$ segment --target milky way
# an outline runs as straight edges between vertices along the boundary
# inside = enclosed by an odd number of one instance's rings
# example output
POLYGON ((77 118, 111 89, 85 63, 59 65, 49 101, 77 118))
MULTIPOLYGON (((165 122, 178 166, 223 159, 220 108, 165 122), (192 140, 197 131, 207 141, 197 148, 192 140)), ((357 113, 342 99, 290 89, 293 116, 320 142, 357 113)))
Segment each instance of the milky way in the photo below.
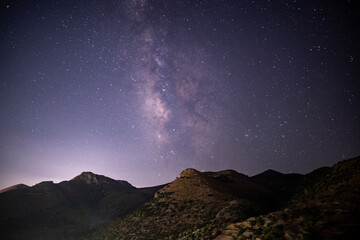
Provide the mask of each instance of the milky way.
MULTIPOLYGON (((145 14, 139 9, 142 4, 146 6, 146 2, 142 1, 136 4, 129 14, 134 15, 129 19, 135 19, 135 24, 138 32, 130 36, 134 41, 133 45, 136 50, 132 64, 133 68, 130 74, 137 92, 139 108, 144 115, 145 122, 140 123, 146 126, 150 144, 154 143, 151 148, 157 148, 160 154, 163 149, 170 149, 179 146, 188 148, 195 159, 197 154, 208 150, 211 144, 210 139, 215 139, 214 128, 216 128, 214 118, 215 110, 213 105, 217 105, 211 96, 215 93, 209 71, 210 66, 205 63, 205 53, 195 46, 173 46, 168 36, 168 30, 166 24, 160 23, 155 26, 147 23, 145 14)), ((171 154, 175 155, 177 151, 170 150, 171 154)), ((166 17, 162 17, 161 21, 167 21, 166 17)))
POLYGON ((251 175, 270 168, 284 172, 308 172, 315 168, 358 155, 360 151, 359 96, 359 38, 357 8, 351 1, 341 4, 313 1, 309 3, 294 1, 161 1, 135 0, 112 1, 5 1, 1 2, 0 53, 0 188, 22 182, 30 185, 43 180, 59 181, 73 177, 83 171, 91 171, 118 179, 125 179, 138 187, 165 183, 175 178, 181 170, 190 167, 200 170, 218 170, 230 168, 251 175))

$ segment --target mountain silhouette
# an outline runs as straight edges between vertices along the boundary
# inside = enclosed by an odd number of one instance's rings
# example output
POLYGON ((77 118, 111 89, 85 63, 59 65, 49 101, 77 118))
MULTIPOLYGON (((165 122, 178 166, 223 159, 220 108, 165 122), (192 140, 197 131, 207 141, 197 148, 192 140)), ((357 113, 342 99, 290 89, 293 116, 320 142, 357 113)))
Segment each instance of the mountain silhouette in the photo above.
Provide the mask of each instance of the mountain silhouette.
POLYGON ((147 188, 136 188, 126 181, 116 180, 89 172, 84 172, 70 180, 55 184, 51 181, 43 182, 31 187, 21 184, 2 190, 0 194, 0 239, 64 239, 83 240, 124 239, 288 239, 350 239, 360 233, 360 157, 339 162, 332 167, 322 167, 305 175, 297 174, 285 174, 272 170, 250 177, 232 170, 225 170, 217 172, 202 172, 189 168, 181 172, 179 177, 169 184, 147 188))
POLYGON ((93 230, 115 218, 122 217, 130 212, 143 203, 151 199, 156 191, 164 186, 145 188, 136 188, 125 181, 119 181, 103 176, 94 174, 90 172, 83 172, 78 176, 69 181, 64 181, 58 184, 48 181, 39 183, 32 187, 28 187, 24 185, 17 185, 4 190, 0 195, 0 228, 1 238, 8 239, 64 239, 86 233, 93 230))
POLYGON ((201 227, 208 224, 216 226, 229 222, 234 222, 244 220, 250 217, 271 212, 280 209, 289 199, 289 188, 302 179, 302 174, 292 175, 278 173, 271 184, 271 188, 265 184, 261 184, 263 179, 274 176, 266 172, 255 177, 250 177, 232 170, 227 170, 216 172, 200 172, 194 169, 187 169, 182 172, 178 178, 161 189, 156 193, 152 201, 146 203, 123 219, 115 224, 115 228, 98 231, 95 235, 86 238, 95 239, 105 239, 109 236, 122 236, 121 239, 164 239, 169 236, 173 237, 186 230, 201 227), (279 175, 283 182, 279 181, 279 175))

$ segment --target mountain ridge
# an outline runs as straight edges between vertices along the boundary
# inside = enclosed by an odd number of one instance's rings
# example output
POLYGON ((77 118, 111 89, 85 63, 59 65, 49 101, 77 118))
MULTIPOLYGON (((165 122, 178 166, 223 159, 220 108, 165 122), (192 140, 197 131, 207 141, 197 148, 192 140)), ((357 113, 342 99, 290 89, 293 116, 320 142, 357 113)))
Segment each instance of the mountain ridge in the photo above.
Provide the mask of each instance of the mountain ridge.
POLYGON ((208 172, 200 172, 192 169, 183 171, 177 179, 158 191, 152 201, 148 202, 109 228, 100 230, 84 239, 98 240, 103 239, 212 239, 220 240, 241 239, 284 239, 288 240, 297 239, 351 239, 352 234, 358 234, 360 210, 356 203, 360 201, 359 195, 360 187, 360 157, 336 163, 332 168, 325 167, 313 171, 305 175, 297 174, 284 174, 277 172, 269 171, 250 177, 232 171, 208 172), (243 181, 253 181, 268 190, 264 192, 254 191, 261 195, 239 194, 228 195, 224 198, 211 195, 213 190, 219 190, 212 185, 209 189, 208 184, 212 181, 224 184, 222 190, 226 192, 236 180, 236 175, 243 181), (259 200, 256 196, 268 201, 275 200, 270 206, 259 200), (354 185, 358 190, 351 190, 354 185), (182 189, 186 185, 189 189, 182 189), (270 193, 276 192, 275 196, 270 193))
MULTIPOLYGON (((136 187, 132 185, 132 184, 125 180, 119 180, 113 179, 102 174, 97 174, 90 171, 84 171, 82 172, 71 179, 58 182, 58 183, 71 181, 72 180, 79 180, 83 177, 85 179, 87 175, 95 177, 104 177, 104 178, 123 183, 131 185, 131 186, 139 189, 142 188, 147 188, 156 187, 154 186, 136 187)), ((11 185, 7 187, 0 189, 0 193, 5 192, 5 191, 14 189, 32 187, 38 184, 45 182, 55 182, 51 180, 45 180, 40 182, 34 184, 34 185, 30 186, 26 184, 22 183, 11 185)), ((180 172, 180 174, 186 170, 191 169, 196 171, 200 173, 226 173, 235 172, 240 175, 247 176, 246 174, 240 173, 235 170, 231 169, 227 169, 216 171, 204 171, 202 172, 197 170, 193 168, 187 168, 180 172)), ((273 169, 268 169, 258 174, 252 176, 250 177, 254 177, 262 174, 268 172, 276 172, 282 174, 286 174, 280 172, 273 169)), ((300 174, 298 173, 287 173, 287 175, 290 174, 300 174)), ((159 184, 161 185, 165 185, 168 183, 162 183, 164 184, 159 184)), ((328 167, 324 167, 322 168, 326 168, 328 167)), ((96 183, 96 180, 92 180, 95 181, 96 183)), ((160 185, 155 185, 158 186, 160 185)))
POLYGON ((157 190, 164 185, 147 188, 136 188, 127 182, 122 180, 118 181, 104 176, 95 174, 89 172, 85 172, 70 180, 57 183, 50 181, 43 181, 31 187, 10 190, 0 193, 0 237, 5 237, 5 239, 66 239, 89 232, 90 229, 95 229, 118 217, 124 216, 145 202, 151 199, 157 190))
POLYGON ((13 185, 0 190, 0 194, 5 192, 19 189, 29 188, 29 186, 21 183, 19 184, 13 185))
POLYGON ((137 188, 123 180, 116 180, 89 172, 83 172, 71 180, 58 183, 46 181, 30 187, 23 185, 8 190, 0 194, 0 236, 6 239, 64 239, 81 240, 120 239, 229 239, 288 239, 345 239, 353 233, 357 233, 360 211, 358 204, 360 200, 360 157, 342 161, 331 167, 318 168, 307 174, 286 174, 270 169, 251 177, 230 169, 213 172, 203 172, 190 168, 183 170, 175 180, 167 184, 145 188, 137 188))
POLYGON ((155 193, 154 198, 118 222, 113 224, 116 226, 107 230, 101 230, 94 235, 85 237, 85 239, 106 239, 110 236, 124 236, 119 239, 163 239, 169 236, 174 236, 188 229, 204 226, 205 224, 217 225, 227 221, 231 221, 244 220, 249 217, 255 215, 268 213, 279 208, 283 203, 277 203, 277 191, 284 191, 284 189, 270 189, 252 180, 252 178, 233 170, 224 170, 216 172, 201 172, 191 168, 183 170, 180 174, 179 177, 155 193))

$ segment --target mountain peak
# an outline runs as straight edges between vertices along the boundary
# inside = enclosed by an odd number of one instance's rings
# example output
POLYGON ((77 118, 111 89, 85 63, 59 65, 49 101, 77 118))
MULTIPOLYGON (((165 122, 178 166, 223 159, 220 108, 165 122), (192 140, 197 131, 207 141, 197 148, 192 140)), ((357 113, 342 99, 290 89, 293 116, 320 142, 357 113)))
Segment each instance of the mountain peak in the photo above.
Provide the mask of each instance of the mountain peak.
POLYGON ((180 175, 180 177, 192 177, 197 176, 201 174, 200 172, 194 169, 190 168, 183 170, 180 175))
POLYGON ((262 173, 271 174, 283 174, 277 171, 272 169, 269 169, 265 171, 262 173))
POLYGON ((4 189, 0 190, 0 193, 3 193, 9 191, 21 189, 28 188, 30 187, 24 184, 16 184, 18 185, 14 185, 4 189))
POLYGON ((83 172, 71 180, 83 182, 89 185, 112 185, 120 187, 130 188, 134 188, 131 184, 126 181, 122 180, 115 180, 111 178, 101 175, 95 174, 89 171, 84 171, 86 172, 83 172))
POLYGON ((92 173, 94 172, 87 171, 82 172, 79 176, 88 177, 92 178, 97 176, 101 176, 96 174, 92 173))
POLYGON ((110 178, 100 175, 95 174, 91 172, 82 172, 82 173, 74 178, 72 179, 75 180, 84 182, 88 184, 100 185, 102 183, 112 183, 116 182, 116 181, 110 178))
POLYGON ((271 178, 277 176, 275 177, 280 177, 284 175, 283 173, 270 169, 269 169, 265 171, 252 177, 253 178, 271 178))

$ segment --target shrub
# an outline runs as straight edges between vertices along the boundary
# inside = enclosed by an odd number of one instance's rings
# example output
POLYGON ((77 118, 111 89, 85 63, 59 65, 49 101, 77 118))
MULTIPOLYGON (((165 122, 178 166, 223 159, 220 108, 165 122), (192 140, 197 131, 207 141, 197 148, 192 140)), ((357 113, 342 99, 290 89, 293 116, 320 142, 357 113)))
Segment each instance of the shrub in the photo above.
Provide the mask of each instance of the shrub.
POLYGON ((215 237, 219 236, 221 232, 220 233, 220 229, 219 231, 218 229, 214 232, 213 237, 215 237))
POLYGON ((256 225, 260 226, 264 224, 264 221, 262 216, 260 216, 260 217, 256 219, 256 225))
POLYGON ((273 226, 268 228, 264 231, 265 233, 264 240, 283 240, 285 239, 282 230, 283 227, 281 226, 273 226))
POLYGON ((255 233, 253 234, 260 235, 262 233, 262 229, 260 228, 255 229, 253 232, 255 233))

